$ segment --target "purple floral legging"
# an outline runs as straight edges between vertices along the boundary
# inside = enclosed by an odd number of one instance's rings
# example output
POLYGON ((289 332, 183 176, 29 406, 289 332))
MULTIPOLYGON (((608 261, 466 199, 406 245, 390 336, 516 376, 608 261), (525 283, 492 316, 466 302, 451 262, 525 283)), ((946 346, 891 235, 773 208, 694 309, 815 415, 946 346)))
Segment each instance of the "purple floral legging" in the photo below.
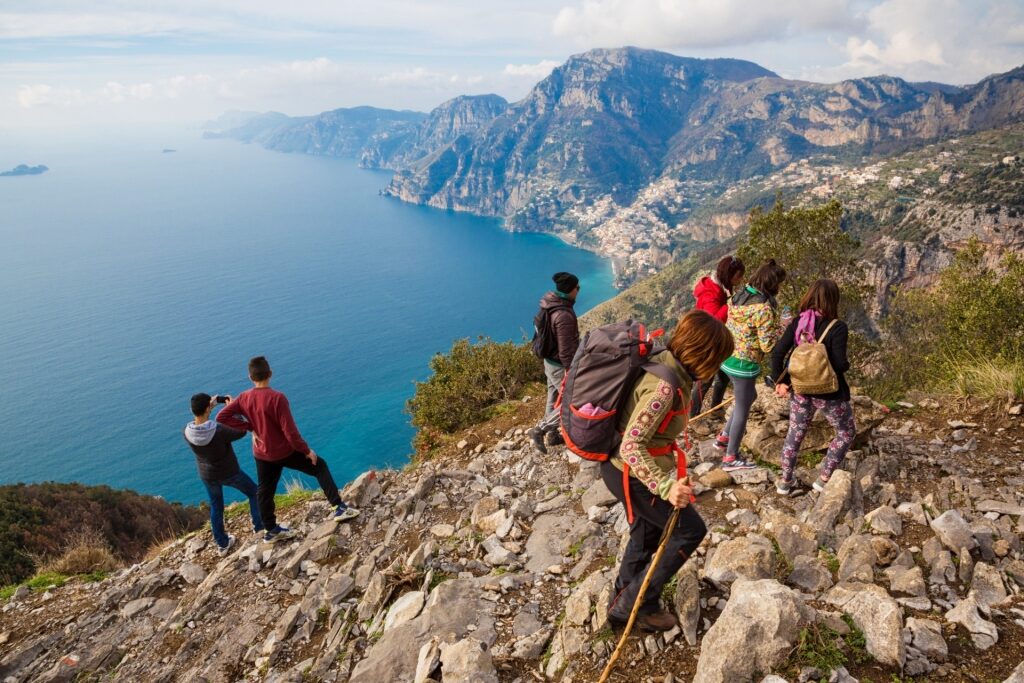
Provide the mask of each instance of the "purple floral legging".
POLYGON ((799 450, 814 416, 820 409, 829 423, 836 431, 836 435, 830 443, 824 460, 821 467, 821 479, 826 481, 843 460, 854 440, 856 431, 852 406, 849 401, 835 400, 827 400, 799 394, 793 392, 790 405, 789 427, 782 454, 782 473, 784 481, 792 481, 799 450))

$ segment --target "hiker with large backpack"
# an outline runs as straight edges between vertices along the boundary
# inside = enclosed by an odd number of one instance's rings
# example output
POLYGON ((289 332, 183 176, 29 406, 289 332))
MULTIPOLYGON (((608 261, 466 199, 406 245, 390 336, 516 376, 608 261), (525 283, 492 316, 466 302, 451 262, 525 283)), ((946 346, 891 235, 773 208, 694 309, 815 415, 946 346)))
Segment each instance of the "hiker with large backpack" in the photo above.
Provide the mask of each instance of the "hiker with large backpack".
POLYGON ((820 410, 836 431, 836 436, 830 443, 813 488, 821 492, 855 440, 856 429, 849 386, 844 375, 850 366, 847 356, 848 326, 837 317, 840 294, 839 286, 832 280, 820 279, 815 281, 804 295, 799 306, 800 315, 789 324, 772 353, 771 375, 777 396, 784 398, 791 393, 789 427, 781 457, 782 473, 776 483, 776 490, 781 495, 789 495, 795 483, 794 470, 800 448, 815 413, 820 410), (790 354, 789 367, 784 369, 787 354, 790 354))
MULTIPOLYGON (((723 323, 727 322, 728 314, 728 303, 735 290, 741 285, 745 274, 745 266, 739 258, 728 255, 718 261, 715 271, 699 280, 693 291, 697 309, 708 312, 723 323)), ((691 408, 689 416, 692 419, 702 412, 704 400, 710 389, 711 400, 710 407, 721 405, 730 378, 720 369, 716 374, 713 382, 695 382, 691 398, 691 408)))
POLYGON ((727 472, 756 468, 757 465, 740 456, 740 448, 750 410, 756 397, 756 382, 761 372, 761 363, 765 354, 771 351, 780 335, 780 314, 776 298, 781 284, 785 279, 787 272, 771 259, 760 266, 746 285, 731 298, 728 314, 727 327, 734 337, 735 351, 722 365, 721 369, 730 377, 735 397, 734 406, 723 431, 715 438, 714 447, 723 452, 722 469, 727 472))
POLYGON ((687 427, 688 398, 693 381, 711 379, 724 359, 733 351, 732 337, 723 324, 708 313, 694 310, 684 315, 671 335, 666 349, 657 345, 641 324, 630 321, 601 327, 587 333, 568 373, 560 403, 562 431, 568 448, 582 457, 601 462, 601 475, 606 486, 624 506, 630 526, 630 539, 621 562, 608 615, 613 622, 626 623, 639 595, 641 586, 673 509, 680 509, 680 517, 667 542, 666 552, 654 572, 635 622, 644 630, 667 631, 678 624, 670 611, 662 609, 658 600, 664 585, 699 546, 707 531, 700 514, 689 504, 694 501, 686 474, 686 457, 675 441, 687 427))
POLYGON ((540 453, 547 453, 546 437, 550 438, 553 445, 562 443, 559 433, 559 413, 555 409, 565 372, 572 362, 580 342, 577 317, 573 307, 580 290, 578 277, 568 272, 559 272, 552 276, 556 289, 546 293, 540 301, 539 308, 534 320, 535 333, 532 344, 533 353, 542 359, 547 383, 547 396, 544 418, 526 433, 540 453))

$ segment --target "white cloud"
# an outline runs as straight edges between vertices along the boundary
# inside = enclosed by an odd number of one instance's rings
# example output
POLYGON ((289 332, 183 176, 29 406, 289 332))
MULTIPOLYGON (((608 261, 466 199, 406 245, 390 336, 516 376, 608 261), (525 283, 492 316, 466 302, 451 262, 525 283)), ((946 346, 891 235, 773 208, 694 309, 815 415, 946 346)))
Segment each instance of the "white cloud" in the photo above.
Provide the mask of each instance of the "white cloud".
POLYGON ((542 79, 549 75, 556 67, 560 65, 560 62, 552 60, 543 60, 539 62, 531 64, 507 64, 502 73, 507 76, 520 77, 526 77, 538 80, 542 79))
POLYGON ((847 0, 818 0, 809 3, 802 0, 778 0, 774 2, 754 3, 737 0, 583 0, 578 5, 563 7, 554 20, 553 31, 556 36, 572 39, 579 45, 602 46, 636 45, 649 48, 680 49, 730 46, 753 41, 779 39, 806 32, 856 27, 857 20, 847 0))
POLYGON ((834 45, 842 61, 835 66, 804 69, 802 76, 817 80, 833 80, 882 74, 899 76, 912 81, 934 80, 957 84, 969 84, 991 74, 1008 70, 1024 62, 1024 5, 990 0, 884 0, 866 11, 864 30, 834 45))

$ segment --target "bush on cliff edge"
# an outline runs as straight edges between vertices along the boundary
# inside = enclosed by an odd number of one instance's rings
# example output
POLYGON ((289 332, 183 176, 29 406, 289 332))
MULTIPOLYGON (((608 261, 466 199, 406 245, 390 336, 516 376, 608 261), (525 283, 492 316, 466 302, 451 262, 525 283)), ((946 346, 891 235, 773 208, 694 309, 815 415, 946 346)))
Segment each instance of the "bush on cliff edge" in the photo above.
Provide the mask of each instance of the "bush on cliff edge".
POLYGON ((438 433, 449 434, 490 418, 494 407, 503 402, 519 398, 529 382, 544 381, 542 364, 532 353, 528 345, 509 342, 497 342, 480 336, 475 343, 468 339, 456 340, 449 352, 436 354, 430 362, 431 375, 427 380, 415 383, 415 394, 407 403, 407 411, 412 417, 412 423, 419 431, 415 443, 418 451, 429 450, 438 433))

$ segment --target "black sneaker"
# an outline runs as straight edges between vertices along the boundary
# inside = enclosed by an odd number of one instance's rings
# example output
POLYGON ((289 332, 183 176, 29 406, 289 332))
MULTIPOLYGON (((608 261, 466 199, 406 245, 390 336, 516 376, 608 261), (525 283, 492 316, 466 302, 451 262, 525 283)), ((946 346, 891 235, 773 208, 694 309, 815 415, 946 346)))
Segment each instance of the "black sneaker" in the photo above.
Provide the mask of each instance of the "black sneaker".
POLYGON ((540 453, 547 454, 547 448, 545 443, 544 432, 535 427, 528 430, 527 434, 534 446, 540 453))
POLYGON ((263 537, 263 543, 274 543, 283 540, 287 540, 292 538, 296 535, 293 531, 278 524, 274 529, 267 530, 263 537))

